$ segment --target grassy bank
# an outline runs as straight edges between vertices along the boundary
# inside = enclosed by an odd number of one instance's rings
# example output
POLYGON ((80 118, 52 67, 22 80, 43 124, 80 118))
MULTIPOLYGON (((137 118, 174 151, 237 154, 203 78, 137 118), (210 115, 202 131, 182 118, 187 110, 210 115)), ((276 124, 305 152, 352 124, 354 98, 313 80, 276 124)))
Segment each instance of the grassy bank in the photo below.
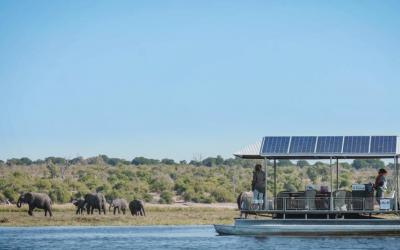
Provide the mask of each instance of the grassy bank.
POLYGON ((103 215, 96 214, 92 215, 75 215, 75 210, 73 206, 69 205, 54 205, 53 217, 44 217, 44 210, 34 210, 34 216, 28 216, 26 205, 19 209, 15 206, 0 206, 0 226, 91 226, 106 225, 110 226, 133 225, 178 225, 201 224, 227 224, 232 223, 233 219, 239 213, 234 209, 229 207, 197 206, 192 206, 154 205, 150 205, 146 206, 146 217, 134 217, 127 213, 126 215, 121 214, 117 215, 110 213, 103 215))

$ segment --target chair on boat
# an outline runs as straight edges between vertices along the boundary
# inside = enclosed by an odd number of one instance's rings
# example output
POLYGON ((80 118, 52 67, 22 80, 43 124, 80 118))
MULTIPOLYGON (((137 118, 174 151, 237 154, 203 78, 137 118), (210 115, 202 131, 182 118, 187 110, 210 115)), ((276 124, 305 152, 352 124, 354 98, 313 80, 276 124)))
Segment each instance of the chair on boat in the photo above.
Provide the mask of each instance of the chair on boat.
POLYGON ((338 190, 334 192, 334 210, 341 211, 346 211, 350 209, 349 202, 349 193, 351 192, 344 190, 338 190))
POLYGON ((305 193, 306 204, 305 209, 308 210, 316 210, 315 199, 317 192, 316 190, 306 190, 305 193))

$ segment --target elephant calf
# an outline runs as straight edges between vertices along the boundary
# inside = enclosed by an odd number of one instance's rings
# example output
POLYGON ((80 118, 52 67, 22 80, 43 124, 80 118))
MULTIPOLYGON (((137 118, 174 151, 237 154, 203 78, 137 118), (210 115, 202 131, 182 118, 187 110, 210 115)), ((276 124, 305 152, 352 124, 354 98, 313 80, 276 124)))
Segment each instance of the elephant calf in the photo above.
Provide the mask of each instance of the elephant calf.
POLYGON ((138 200, 134 200, 129 203, 129 208, 132 215, 133 216, 145 216, 145 214, 144 205, 142 201, 138 200))
POLYGON ((86 206, 85 200, 82 198, 78 198, 80 199, 73 200, 72 203, 77 207, 76 214, 83 214, 84 210, 85 210, 86 206))
POLYGON ((35 208, 44 209, 46 217, 48 212, 50 217, 52 216, 52 210, 51 208, 52 202, 50 198, 47 194, 41 193, 37 193, 29 192, 27 193, 22 193, 17 202, 17 206, 19 209, 22 205, 22 203, 27 203, 29 206, 28 214, 32 216, 33 216, 33 211, 35 208))
POLYGON ((121 210, 124 215, 125 215, 126 211, 128 207, 128 202, 124 199, 115 199, 110 202, 109 211, 110 213, 112 207, 114 208, 113 213, 115 216, 116 212, 117 210, 119 215, 121 210))

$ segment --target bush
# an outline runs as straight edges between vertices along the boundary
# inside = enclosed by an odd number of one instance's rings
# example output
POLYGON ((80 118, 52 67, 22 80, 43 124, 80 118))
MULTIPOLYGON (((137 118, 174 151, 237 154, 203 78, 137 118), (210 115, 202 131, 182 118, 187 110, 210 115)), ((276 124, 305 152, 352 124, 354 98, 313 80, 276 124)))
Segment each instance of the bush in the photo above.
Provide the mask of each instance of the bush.
POLYGON ((211 196, 216 200, 214 201, 221 202, 230 202, 234 201, 234 198, 232 192, 229 192, 228 190, 221 187, 217 187, 211 192, 211 196))
POLYGON ((170 204, 171 204, 173 200, 172 197, 173 199, 173 194, 171 192, 167 191, 163 191, 160 195, 160 203, 165 204, 163 203, 170 204))

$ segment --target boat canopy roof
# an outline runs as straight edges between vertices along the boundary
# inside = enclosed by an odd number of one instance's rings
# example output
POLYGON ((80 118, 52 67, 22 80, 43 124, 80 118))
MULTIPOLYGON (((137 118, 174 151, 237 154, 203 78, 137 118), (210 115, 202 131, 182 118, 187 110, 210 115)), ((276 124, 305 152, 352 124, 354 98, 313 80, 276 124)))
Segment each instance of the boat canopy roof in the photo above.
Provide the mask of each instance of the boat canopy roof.
POLYGON ((400 155, 400 136, 390 135, 382 136, 266 136, 256 143, 248 146, 233 154, 239 158, 252 159, 261 159, 265 158, 270 159, 328 159, 332 158, 339 159, 359 159, 382 158, 393 158, 400 155))

